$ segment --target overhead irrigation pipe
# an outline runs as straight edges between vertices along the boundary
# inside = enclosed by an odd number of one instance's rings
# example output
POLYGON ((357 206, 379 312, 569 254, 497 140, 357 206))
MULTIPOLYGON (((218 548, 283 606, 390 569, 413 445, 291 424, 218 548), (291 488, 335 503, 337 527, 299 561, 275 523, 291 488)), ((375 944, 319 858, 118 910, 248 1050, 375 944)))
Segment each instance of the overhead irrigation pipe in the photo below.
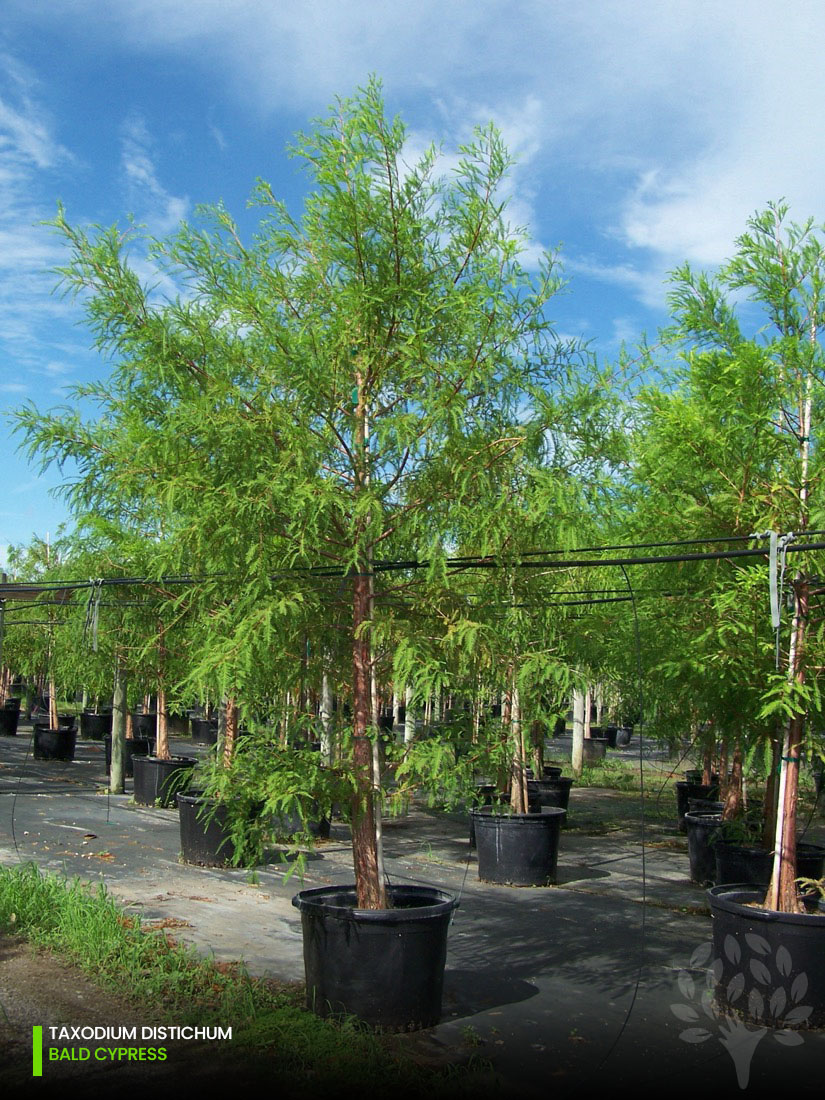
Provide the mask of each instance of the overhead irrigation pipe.
MULTIPOLYGON (((515 563, 518 569, 550 569, 593 568, 611 566, 632 566, 760 557, 769 558, 769 548, 746 548, 676 554, 574 559, 562 558, 540 560, 520 560, 515 563)), ((74 591, 93 587, 98 581, 66 582, 60 585, 31 583, 21 584, 0 584, 0 600, 25 599, 46 591, 74 591)), ((101 585, 195 584, 209 578, 182 576, 173 578, 105 578, 101 585)), ((502 562, 494 557, 447 559, 446 566, 453 571, 502 568, 502 562)), ((305 569, 297 568, 272 574, 271 577, 301 574, 317 577, 346 578, 356 575, 344 568, 310 567, 305 569)), ((430 565, 428 561, 408 560, 393 562, 374 562, 372 568, 373 573, 423 569, 430 565)), ((825 550, 825 541, 787 545, 785 553, 825 550)), ((229 576, 223 572, 218 576, 229 576)))

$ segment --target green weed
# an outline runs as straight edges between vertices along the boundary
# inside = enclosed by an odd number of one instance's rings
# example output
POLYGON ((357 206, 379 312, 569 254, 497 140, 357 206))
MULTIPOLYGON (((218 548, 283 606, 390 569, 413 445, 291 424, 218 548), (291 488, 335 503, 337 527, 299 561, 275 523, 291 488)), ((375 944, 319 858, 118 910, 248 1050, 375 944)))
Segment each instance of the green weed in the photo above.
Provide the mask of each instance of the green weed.
POLYGON ((432 1069, 410 1061, 394 1037, 376 1035, 356 1020, 325 1020, 303 1008, 303 989, 251 977, 241 964, 224 965, 199 956, 195 950, 177 943, 162 929, 149 929, 117 906, 101 884, 96 887, 41 872, 34 864, 0 869, 0 933, 23 935, 33 946, 59 951, 63 960, 78 965, 103 986, 127 997, 158 1022, 233 1025, 233 1042, 261 1065, 282 1090, 310 1079, 317 1090, 331 1089, 335 1095, 358 1091, 369 1085, 413 1096, 468 1096, 477 1089, 477 1067, 432 1069))

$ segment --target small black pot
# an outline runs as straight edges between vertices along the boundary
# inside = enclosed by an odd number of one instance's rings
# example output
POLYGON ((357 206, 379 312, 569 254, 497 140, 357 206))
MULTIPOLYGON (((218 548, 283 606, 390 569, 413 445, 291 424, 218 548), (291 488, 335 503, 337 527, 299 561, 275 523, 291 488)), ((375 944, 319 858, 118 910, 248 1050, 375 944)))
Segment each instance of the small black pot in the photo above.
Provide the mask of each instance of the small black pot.
POLYGON ((533 787, 538 794, 540 807, 555 807, 567 810, 569 806, 570 791, 575 782, 573 778, 559 775, 555 777, 548 777, 539 781, 528 781, 528 788, 533 787))
POLYGON ((176 797, 179 813, 182 858, 184 862, 208 866, 227 866, 231 864, 233 849, 228 822, 228 816, 225 804, 196 793, 178 793, 176 797))
MULTIPOLYGON (((549 766, 545 765, 543 768, 542 778, 545 780, 560 778, 562 774, 562 767, 558 766, 549 766)), ((526 772, 528 780, 534 780, 535 778, 533 771, 527 767, 526 772)))
POLYGON ((689 798, 713 800, 717 798, 719 789, 718 784, 705 785, 686 781, 681 781, 674 784, 677 805, 678 827, 680 832, 686 832, 684 817, 689 810, 689 798))
MULTIPOLYGON (((155 750, 155 740, 147 738, 131 738, 124 741, 125 750, 124 773, 125 777, 132 777, 134 773, 133 764, 135 757, 151 755, 155 750)), ((104 736, 106 768, 108 773, 111 769, 112 735, 104 736)))
POLYGON ((819 901, 815 911, 801 914, 780 912, 758 908, 764 901, 764 888, 753 884, 717 885, 708 891, 713 921, 714 971, 716 980, 715 995, 720 1005, 762 1026, 781 1029, 797 1027, 822 1028, 825 1024, 825 903, 819 901))
POLYGON ((478 877, 482 881, 522 886, 546 886, 554 883, 556 878, 560 828, 566 813, 563 809, 552 807, 539 813, 511 814, 496 812, 494 807, 482 807, 472 811, 478 856, 478 877))
POLYGON ((176 805, 176 794, 180 791, 184 791, 191 779, 191 772, 197 762, 194 758, 176 757, 166 760, 149 755, 133 757, 132 763, 134 778, 134 801, 140 805, 170 807, 176 805))
POLYGON ((146 738, 155 739, 157 734, 157 713, 132 713, 132 728, 134 739, 146 738))
POLYGON ((718 884, 738 883, 745 882, 767 886, 771 876, 774 856, 772 851, 756 845, 746 845, 720 840, 714 846, 715 870, 714 882, 718 884))
POLYGON ((822 879, 825 875, 825 846, 798 841, 796 850, 797 860, 797 876, 814 879, 822 879))
POLYGON ((111 712, 103 713, 84 711, 80 717, 80 730, 81 738, 91 740, 102 740, 107 734, 111 735, 113 716, 111 712))
POLYGON ((459 903, 452 895, 432 887, 391 885, 387 888, 392 908, 381 910, 358 909, 354 886, 326 886, 302 891, 291 900, 301 914, 308 1009, 321 1016, 348 1014, 384 1031, 408 1031, 435 1026, 440 1020, 447 937, 452 914, 459 903))
MULTIPOLYGON (((715 884, 724 884, 746 882, 767 887, 772 874, 774 858, 774 851, 755 845, 746 845, 720 840, 714 845, 715 865, 715 884)), ((796 851, 796 867, 797 877, 816 879, 822 878, 825 864, 825 847, 799 842, 796 851)))
POLYGON ((709 886, 714 884, 716 872, 715 846, 724 823, 720 812, 689 812, 685 814, 691 881, 699 885, 709 886))
POLYGON ((19 710, 8 708, 2 708, 0 711, 0 736, 15 736, 17 732, 19 717, 19 710))
POLYGON ((688 798, 688 812, 706 812, 721 813, 724 809, 724 802, 710 799, 696 798, 688 798))
POLYGON ((313 808, 312 816, 305 819, 295 812, 287 814, 276 815, 273 819, 273 828, 276 838, 287 838, 299 833, 307 832, 312 836, 318 839, 328 839, 330 835, 331 825, 330 817, 321 811, 320 807, 316 803, 313 808))
POLYGON ((583 740, 583 761, 588 764, 593 764, 605 759, 608 742, 607 738, 592 736, 583 740))
POLYGON ((200 744, 216 744, 218 737, 218 724, 217 719, 190 718, 191 733, 193 742, 200 744))
POLYGON ((52 729, 45 725, 36 724, 32 727, 34 731, 33 742, 33 758, 40 760, 57 760, 67 762, 73 761, 75 753, 77 732, 75 728, 64 728, 52 729))

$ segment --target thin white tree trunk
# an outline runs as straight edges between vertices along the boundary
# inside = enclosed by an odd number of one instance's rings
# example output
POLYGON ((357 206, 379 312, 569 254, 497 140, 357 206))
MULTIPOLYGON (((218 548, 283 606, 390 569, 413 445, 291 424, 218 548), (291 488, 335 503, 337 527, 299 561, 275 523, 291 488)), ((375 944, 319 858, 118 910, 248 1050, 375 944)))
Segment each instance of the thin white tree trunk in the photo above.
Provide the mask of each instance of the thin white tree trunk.
POLYGON ((416 728, 413 687, 408 684, 405 689, 405 711, 404 738, 405 744, 410 744, 415 738, 416 728))
POLYGON ((585 693, 575 688, 573 694, 573 739, 571 761, 573 774, 576 779, 582 775, 585 729, 585 693))
POLYGON ((322 757, 326 764, 333 763, 333 719, 332 715, 333 697, 331 679, 327 671, 323 672, 322 678, 320 708, 322 757))

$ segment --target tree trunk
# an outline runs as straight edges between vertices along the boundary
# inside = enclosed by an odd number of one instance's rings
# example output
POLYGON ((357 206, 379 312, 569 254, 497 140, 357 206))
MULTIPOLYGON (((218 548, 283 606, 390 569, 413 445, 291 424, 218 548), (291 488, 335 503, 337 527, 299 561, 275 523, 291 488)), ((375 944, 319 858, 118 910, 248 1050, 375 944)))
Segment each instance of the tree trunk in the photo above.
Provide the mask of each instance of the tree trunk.
POLYGON ((702 783, 706 786, 711 784, 713 771, 715 743, 715 737, 711 739, 711 734, 707 734, 709 739, 705 743, 703 758, 703 770, 702 783))
POLYGON ((509 715, 510 726, 513 749, 513 760, 511 780, 511 804, 513 812, 523 814, 529 811, 526 781, 526 764, 521 716, 520 699, 518 688, 513 686, 510 696, 509 715))
POLYGON ((168 715, 165 686, 158 687, 157 698, 156 735, 156 745, 155 754, 158 759, 165 760, 171 759, 168 735, 168 715))
POLYGON ((722 816, 726 820, 731 820, 740 816, 742 811, 742 799, 743 761, 741 744, 737 742, 734 747, 732 757, 730 777, 726 784, 723 812, 722 816))
POLYGON ((583 760, 585 725, 585 694, 576 688, 573 692, 573 740, 571 761, 574 778, 580 778, 583 770, 583 760))
POLYGON ((111 744, 111 757, 109 787, 111 793, 120 794, 125 792, 125 742, 128 722, 131 718, 128 712, 126 672, 122 660, 119 655, 116 660, 113 688, 113 706, 111 744))
POLYGON ((381 909, 387 907, 386 891, 379 873, 377 842, 373 797, 372 746, 367 732, 372 727, 371 713, 370 644, 368 630, 370 601, 369 578, 362 568, 353 580, 353 770, 356 789, 352 801, 352 843, 358 907, 365 909, 381 909))
POLYGON ((530 731, 530 736, 532 765, 535 778, 540 781, 543 778, 544 770, 544 752, 545 726, 543 720, 539 719, 534 719, 531 724, 530 731))
POLYGON ((228 768, 231 765, 237 741, 238 731, 238 708, 234 698, 230 697, 225 700, 224 713, 223 758, 224 766, 228 768))
POLYGON ((324 671, 322 675, 320 706, 320 719, 322 731, 321 739, 322 747, 322 757, 325 763, 329 765, 333 763, 334 748, 333 743, 333 696, 331 679, 328 672, 324 671))
POLYGON ((777 808, 781 750, 781 739, 775 735, 771 737, 771 768, 766 782, 765 799, 763 813, 763 830, 762 834, 763 844, 766 849, 771 849, 776 831, 777 808))
POLYGON ((158 684, 156 710, 156 747, 155 754, 158 759, 167 760, 171 758, 168 735, 168 713, 165 680, 166 650, 163 625, 158 622, 158 684))
POLYGON ((405 708, 404 740, 405 744, 410 744, 415 738, 416 730, 415 711, 413 703, 414 698, 412 685, 407 685, 405 689, 405 708))
POLYGON ((57 706, 56 689, 54 678, 50 676, 48 689, 49 691, 49 727, 52 729, 57 729, 59 725, 57 706))
MULTIPOLYGON (((799 901, 795 882, 796 874, 796 813, 801 755, 800 750, 803 737, 804 713, 794 713, 787 723, 781 760, 774 852, 773 871, 765 902, 767 908, 789 913, 803 912, 804 908, 799 901)), ((789 656, 788 678, 790 687, 803 687, 805 679, 805 628, 808 612, 808 582, 798 578, 794 585, 795 595, 795 609, 789 656)))

